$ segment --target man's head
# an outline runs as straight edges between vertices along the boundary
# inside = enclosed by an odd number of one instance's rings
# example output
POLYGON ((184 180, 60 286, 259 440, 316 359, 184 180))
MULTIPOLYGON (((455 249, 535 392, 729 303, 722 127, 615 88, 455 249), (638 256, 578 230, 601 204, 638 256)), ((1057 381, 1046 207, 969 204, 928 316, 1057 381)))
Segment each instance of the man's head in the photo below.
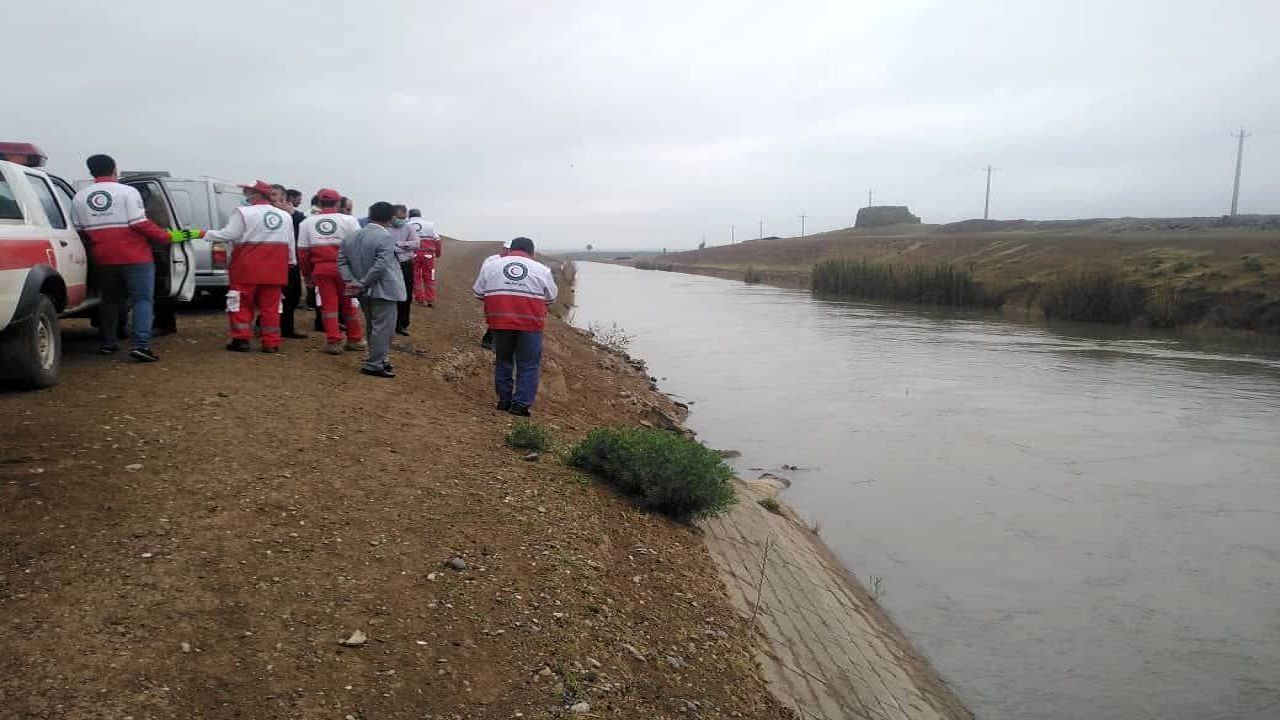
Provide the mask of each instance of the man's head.
POLYGON ((86 161, 87 168, 90 174, 94 178, 115 178, 117 175, 117 169, 116 164, 113 158, 104 154, 96 154, 89 157, 86 161))
POLYGON ((385 226, 390 226, 395 215, 394 207, 391 203, 385 202, 377 202, 370 206, 368 215, 370 222, 385 226))
POLYGON ((283 185, 277 184, 272 184, 269 198, 272 205, 283 210, 290 211, 294 208, 289 203, 287 197, 287 190, 283 185))
POLYGON ((347 214, 353 214, 354 207, 351 199, 345 196, 340 198, 338 206, 340 212, 347 214))
POLYGON ((416 218, 421 217, 421 211, 415 208, 408 211, 408 218, 416 218))
POLYGON ((288 189, 286 192, 286 197, 291 206, 296 209, 302 204, 302 193, 296 189, 288 189))
POLYGON ((323 188, 317 192, 312 204, 323 209, 332 209, 337 208, 343 199, 337 191, 327 188, 323 188))
POLYGON ((522 252, 531 256, 534 254, 535 250, 534 242, 530 239, 526 237, 518 237, 511 240, 510 247, 511 252, 522 252))
POLYGON ((406 224, 407 216, 407 206, 400 204, 395 204, 393 207, 393 226, 398 227, 402 227, 406 224))
POLYGON ((245 196, 251 203, 263 201, 271 202, 274 190, 273 186, 261 180, 257 180, 251 185, 242 185, 245 196))

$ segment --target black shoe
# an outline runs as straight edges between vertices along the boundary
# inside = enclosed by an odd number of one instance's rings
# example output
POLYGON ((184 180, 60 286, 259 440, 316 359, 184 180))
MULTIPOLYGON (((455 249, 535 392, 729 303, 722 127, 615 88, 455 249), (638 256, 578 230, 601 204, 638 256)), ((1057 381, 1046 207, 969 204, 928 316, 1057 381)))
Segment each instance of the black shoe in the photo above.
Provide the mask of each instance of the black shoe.
POLYGON ((119 350, 119 346, 114 344, 110 345, 100 345, 98 352, 101 355, 111 355, 115 353, 119 350))
POLYGON ((251 348, 249 343, 247 340, 239 339, 233 339, 226 346, 226 350, 234 352, 249 352, 251 348))
POLYGON ((530 407, 513 403, 508 410, 509 413, 514 416, 525 417, 531 417, 530 407))
POLYGON ((134 359, 140 362, 155 362, 159 361, 159 357, 149 348, 135 348, 130 351, 129 356, 134 359))
POLYGON ((404 328, 396 328, 395 334, 403 336, 411 336, 408 330, 404 328))
POLYGON ((496 409, 501 412, 508 412, 511 410, 512 402, 504 400, 497 403, 496 409))
POLYGON ((372 368, 361 366, 360 372, 364 374, 376 377, 387 378, 392 378, 396 377, 395 373, 385 367, 377 368, 372 368))
POLYGON ((292 339, 307 339, 309 336, 305 333, 294 331, 282 333, 282 337, 292 339))
POLYGON ((280 352, 279 347, 264 347, 260 348, 262 353, 271 354, 276 354, 280 352))

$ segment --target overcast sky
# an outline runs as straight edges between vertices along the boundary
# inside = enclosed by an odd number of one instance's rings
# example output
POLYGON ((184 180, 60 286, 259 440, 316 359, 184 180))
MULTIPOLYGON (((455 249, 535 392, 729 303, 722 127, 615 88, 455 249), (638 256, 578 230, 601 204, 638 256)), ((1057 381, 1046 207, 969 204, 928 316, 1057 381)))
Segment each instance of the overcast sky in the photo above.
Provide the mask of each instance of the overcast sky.
POLYGON ((928 223, 982 216, 984 165, 994 164, 992 215, 998 218, 1059 218, 1134 215, 1221 215, 1229 208, 1236 128, 1248 126, 1240 212, 1280 212, 1280 0, 1017 0, 663 1, 427 2, 410 1, 231 3, 13 0, 4 6, 4 94, 0 138, 42 144, 58 174, 84 178, 83 158, 94 151, 112 153, 123 167, 283 183, 310 192, 334 186, 364 207, 380 198, 420 206, 445 234, 478 241, 530 235, 543 247, 692 247, 705 232, 711 245, 755 235, 797 235, 802 212, 810 232, 848 225, 871 187, 877 204, 907 204, 928 223))

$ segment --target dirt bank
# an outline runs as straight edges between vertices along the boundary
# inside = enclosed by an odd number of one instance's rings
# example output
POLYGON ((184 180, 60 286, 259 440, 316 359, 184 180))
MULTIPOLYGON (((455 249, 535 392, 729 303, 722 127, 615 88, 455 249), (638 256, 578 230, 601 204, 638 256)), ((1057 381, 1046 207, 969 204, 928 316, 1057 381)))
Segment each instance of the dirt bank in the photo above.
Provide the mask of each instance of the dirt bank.
POLYGON ((785 287, 808 287, 810 272, 815 263, 835 259, 931 265, 944 262, 971 269, 977 282, 1004 300, 1004 312, 1022 317, 1038 315, 1038 290, 1060 271, 1083 267, 1115 269, 1120 276, 1143 287, 1176 293, 1202 326, 1280 333, 1280 231, 1272 221, 1223 227, 1221 221, 1167 221, 1132 219, 1037 223, 1027 222, 972 222, 938 226, 903 226, 860 231, 848 229, 782 240, 757 240, 694 251, 639 258, 635 266, 740 279, 751 270, 760 275, 760 281, 785 287))
MULTIPOLYGON (((49 392, 0 394, 0 718, 545 718, 567 716, 577 702, 591 705, 583 717, 787 718, 756 673, 750 633, 732 608, 699 533, 640 512, 548 458, 528 463, 502 445, 511 418, 491 410, 489 358, 477 345, 483 327, 468 285, 488 247, 452 243, 441 264, 442 302, 433 310, 415 308, 412 335, 392 357, 400 376, 391 382, 359 376, 357 355, 322 355, 322 337, 287 342, 281 356, 223 352, 224 317, 214 310, 180 316, 181 334, 156 343, 163 362, 147 367, 91 354, 95 341, 84 322, 69 322, 65 380, 49 392), (338 645, 358 629, 369 636, 362 648, 338 645), (444 566, 455 557, 466 562, 463 571, 444 566)), ((558 321, 548 333, 546 373, 538 416, 569 439, 599 424, 652 420, 648 379, 615 358, 603 356, 558 321)))

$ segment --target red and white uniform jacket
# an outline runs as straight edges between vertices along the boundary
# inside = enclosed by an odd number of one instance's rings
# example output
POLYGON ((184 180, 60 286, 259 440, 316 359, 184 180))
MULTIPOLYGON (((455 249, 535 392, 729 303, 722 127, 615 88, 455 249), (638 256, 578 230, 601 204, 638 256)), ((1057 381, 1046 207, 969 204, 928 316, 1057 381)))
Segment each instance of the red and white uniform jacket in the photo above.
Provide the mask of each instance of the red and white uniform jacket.
POLYGON ((550 269, 522 252, 514 251, 504 257, 484 263, 473 288, 476 297, 483 300, 487 322, 492 330, 540 331, 544 328, 548 305, 556 300, 558 289, 550 269))
POLYGON ((429 259, 442 257, 442 243, 435 230, 434 223, 419 217, 409 218, 408 225, 416 232, 420 245, 418 251, 419 255, 429 259))
POLYGON ((142 198, 138 190, 108 178, 96 178, 94 183, 76 193, 73 202, 73 218, 75 226, 88 237, 94 262, 103 265, 117 265, 153 262, 151 243, 163 245, 170 242, 168 232, 147 219, 142 198))
POLYGON ((301 274, 305 277, 311 277, 317 267, 322 266, 336 274, 339 250, 343 240, 359 232, 360 228, 358 220, 353 216, 330 210, 324 210, 320 214, 310 216, 303 220, 298 230, 298 263, 301 274))
POLYGON ((296 264, 292 219, 289 214, 265 202, 260 202, 236 209, 223 229, 206 233, 206 239, 226 241, 230 246, 229 281, 234 284, 249 285, 287 285, 288 265, 296 264))

